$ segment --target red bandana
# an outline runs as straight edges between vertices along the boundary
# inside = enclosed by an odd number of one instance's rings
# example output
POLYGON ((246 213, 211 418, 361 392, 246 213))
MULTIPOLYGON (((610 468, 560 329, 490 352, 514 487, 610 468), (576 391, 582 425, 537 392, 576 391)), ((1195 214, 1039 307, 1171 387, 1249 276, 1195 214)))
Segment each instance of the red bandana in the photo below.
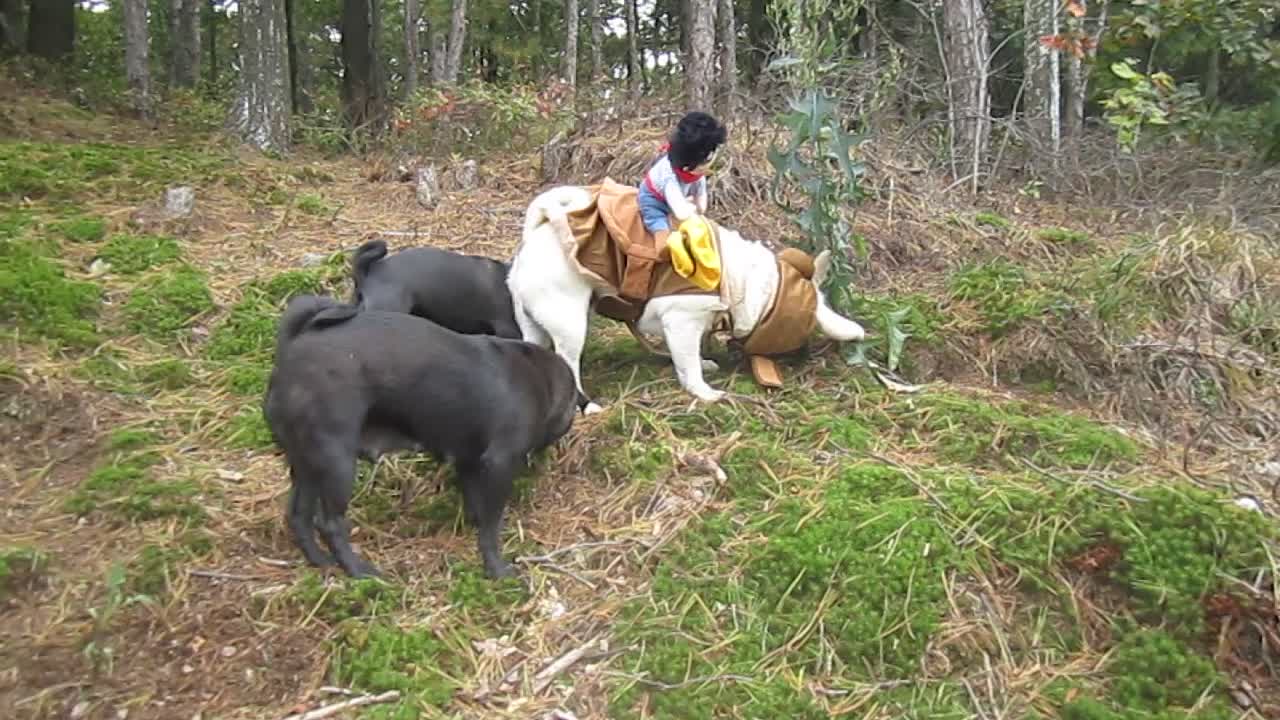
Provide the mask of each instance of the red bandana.
MULTIPOLYGON (((673 169, 679 181, 685 184, 690 184, 695 182, 704 177, 704 173, 697 173, 678 168, 673 165, 673 169)), ((668 142, 662 144, 659 148, 659 153, 664 154, 668 153, 671 144, 668 142)))

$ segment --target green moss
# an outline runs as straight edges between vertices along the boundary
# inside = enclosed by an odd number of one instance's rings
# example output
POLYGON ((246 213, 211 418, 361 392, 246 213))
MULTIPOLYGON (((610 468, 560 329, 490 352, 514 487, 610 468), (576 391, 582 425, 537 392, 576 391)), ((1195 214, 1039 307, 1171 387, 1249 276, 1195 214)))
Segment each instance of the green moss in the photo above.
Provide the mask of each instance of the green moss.
POLYGON ((987 211, 975 213, 974 222, 979 225, 990 227, 997 230, 1005 230, 1012 227, 1012 222, 1003 216, 993 212, 987 211))
POLYGON ((0 549, 0 598, 33 586, 48 572, 49 556, 43 552, 31 547, 8 547, 0 549))
POLYGON ((420 717, 423 709, 441 707, 448 703, 461 683, 459 663, 445 642, 428 627, 399 627, 383 621, 347 625, 334 653, 330 671, 335 683, 369 693, 397 690, 402 694, 398 704, 381 708, 376 717, 406 720, 420 717))
POLYGON ((306 194, 299 197, 296 203, 297 208, 302 212, 309 215, 318 216, 329 214, 331 209, 326 201, 321 196, 310 194, 306 194))
POLYGON ((228 367, 223 377, 225 386, 228 390, 241 395, 259 397, 265 395, 271 368, 264 364, 235 363, 228 367))
POLYGON ((189 326, 196 317, 213 309, 213 300, 204 273, 185 265, 156 276, 149 277, 135 289, 124 306, 124 315, 130 330, 158 340, 168 340, 189 326))
POLYGON ((407 599, 405 589, 382 579, 367 578, 363 579, 342 578, 326 582, 323 576, 313 571, 307 571, 288 593, 287 598, 304 612, 334 624, 354 618, 364 621, 388 615, 404 608, 407 599))
POLYGON ((131 593, 151 597, 159 597, 165 594, 173 581, 180 565, 206 555, 213 550, 213 542, 205 532, 193 530, 181 534, 167 544, 150 544, 143 546, 128 568, 128 588, 131 593))
POLYGON ((176 241, 171 237, 121 234, 113 236, 97 255, 110 264, 112 270, 121 274, 135 274, 178 259, 182 253, 176 241))
POLYGON ((91 319, 98 313, 101 291, 96 284, 68 279, 60 266, 42 253, 38 247, 26 240, 0 240, 0 323, 12 324, 35 335, 82 347, 96 344, 98 339, 91 319))
MULTIPOLYGON (((161 460, 154 452, 115 452, 110 461, 94 470, 64 503, 64 509, 70 513, 83 516, 95 511, 106 512, 130 521, 145 521, 164 518, 175 518, 190 523, 202 521, 206 515, 198 498, 202 491, 194 481, 165 474, 158 476, 150 471, 161 460)), ((119 440, 134 449, 142 440, 131 430, 119 440)))
POLYGON ((140 365, 135 368, 136 375, 141 382, 154 387, 167 390, 174 390, 189 386, 194 379, 190 365, 185 361, 170 358, 140 365))
POLYGON ((1090 238, 1087 232, 1058 227, 1046 227, 1038 230, 1035 235, 1040 240, 1056 244, 1069 246, 1082 247, 1090 245, 1090 238))
POLYGON ((267 449, 274 445, 274 440, 263 413, 262 407, 256 406, 243 410, 232 418, 224 427, 221 438, 229 447, 254 450, 267 449))
POLYGON ((71 242, 80 243, 98 242, 106 236, 107 228, 106 221, 100 218, 88 216, 77 216, 52 223, 49 228, 63 238, 71 242))
POLYGON ((912 431, 907 443, 930 448, 945 460, 979 465, 995 461, 1006 462, 1019 469, 1018 458, 1025 458, 1042 467, 1087 467, 1134 462, 1139 454, 1137 445, 1121 433, 1087 419, 1054 411, 1040 410, 1024 402, 991 403, 984 400, 953 395, 935 394, 900 402, 890 411, 903 429, 912 431))
POLYGON ((104 350, 84 359, 74 371, 76 376, 89 382, 97 388, 117 393, 136 394, 158 389, 174 390, 190 385, 193 379, 192 370, 187 362, 173 358, 138 364, 129 363, 117 353, 109 350, 104 350))
POLYGON ((127 198, 136 198, 161 191, 166 184, 195 177, 207 176, 226 163, 226 158, 192 151, 187 147, 176 145, 135 146, 104 143, 42 143, 21 142, 0 144, 0 198, 13 201, 23 198, 51 200, 70 200, 79 196, 92 194, 99 198, 115 195, 127 198))
POLYGON ((133 428, 126 428, 113 431, 108 437, 107 446, 108 450, 119 452, 138 449, 157 444, 161 438, 155 433, 149 430, 133 428))
POLYGON ((525 584, 517 578, 491 579, 485 576, 479 562, 458 562, 450 566, 451 580, 448 591, 448 600, 473 616, 487 616, 495 619, 510 616, 511 612, 529 599, 525 584))
POLYGON ((1054 312, 1063 312, 1071 306, 1067 298, 1038 286, 1024 269, 1003 260, 993 260, 985 263, 967 266, 954 273, 949 281, 949 290, 952 298, 973 303, 979 311, 987 329, 993 336, 1001 336, 1025 321, 1043 317, 1054 312))

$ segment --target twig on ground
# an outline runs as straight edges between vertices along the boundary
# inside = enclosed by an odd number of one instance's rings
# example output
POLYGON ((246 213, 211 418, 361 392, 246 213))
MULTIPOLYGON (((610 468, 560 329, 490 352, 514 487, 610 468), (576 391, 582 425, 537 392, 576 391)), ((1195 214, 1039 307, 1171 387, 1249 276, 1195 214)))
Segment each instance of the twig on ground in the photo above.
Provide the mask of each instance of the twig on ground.
POLYGON ((566 653, 536 674, 533 690, 534 695, 540 694, 554 679, 558 675, 579 661, 597 644, 597 640, 593 640, 566 653))
POLYGON ((400 692, 396 690, 391 690, 376 696, 368 695, 357 697, 338 703, 320 708, 298 715, 287 716, 284 720, 319 720, 333 716, 350 709, 372 704, 377 704, 390 702, 400 698, 400 692))
POLYGON ((227 573, 207 570, 193 569, 189 571, 189 575, 196 577, 238 581, 252 581, 269 579, 271 576, 261 575, 247 575, 227 573))
POLYGON ((621 678, 645 685, 665 690, 676 690, 695 685, 713 682, 733 681, 738 682, 749 682, 753 679, 744 675, 728 674, 694 677, 678 683, 667 683, 651 680, 644 677, 618 672, 610 672, 606 675, 621 678))

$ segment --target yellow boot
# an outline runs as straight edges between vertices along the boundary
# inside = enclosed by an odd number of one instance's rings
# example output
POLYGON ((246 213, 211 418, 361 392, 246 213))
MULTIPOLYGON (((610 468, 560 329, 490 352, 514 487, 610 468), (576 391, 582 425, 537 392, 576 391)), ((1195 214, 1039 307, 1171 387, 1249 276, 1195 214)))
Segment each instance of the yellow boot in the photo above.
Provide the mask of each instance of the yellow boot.
MULTIPOLYGON (((681 250, 692 263, 693 269, 691 273, 681 273, 701 289, 712 290, 718 287, 721 277, 720 259, 713 238, 713 231, 708 221, 699 215, 682 222, 677 232, 682 236, 681 250)), ((673 248, 672 255, 674 265, 676 253, 673 248)))

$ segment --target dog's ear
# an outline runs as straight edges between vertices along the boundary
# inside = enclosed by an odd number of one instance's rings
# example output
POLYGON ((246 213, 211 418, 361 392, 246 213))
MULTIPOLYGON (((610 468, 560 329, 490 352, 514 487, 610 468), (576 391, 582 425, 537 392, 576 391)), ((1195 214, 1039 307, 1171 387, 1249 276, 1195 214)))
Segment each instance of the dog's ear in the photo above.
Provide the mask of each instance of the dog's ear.
POLYGON ((814 269, 812 279, 816 287, 821 288, 825 281, 830 270, 832 261, 830 250, 823 250, 817 257, 814 262, 814 269))

